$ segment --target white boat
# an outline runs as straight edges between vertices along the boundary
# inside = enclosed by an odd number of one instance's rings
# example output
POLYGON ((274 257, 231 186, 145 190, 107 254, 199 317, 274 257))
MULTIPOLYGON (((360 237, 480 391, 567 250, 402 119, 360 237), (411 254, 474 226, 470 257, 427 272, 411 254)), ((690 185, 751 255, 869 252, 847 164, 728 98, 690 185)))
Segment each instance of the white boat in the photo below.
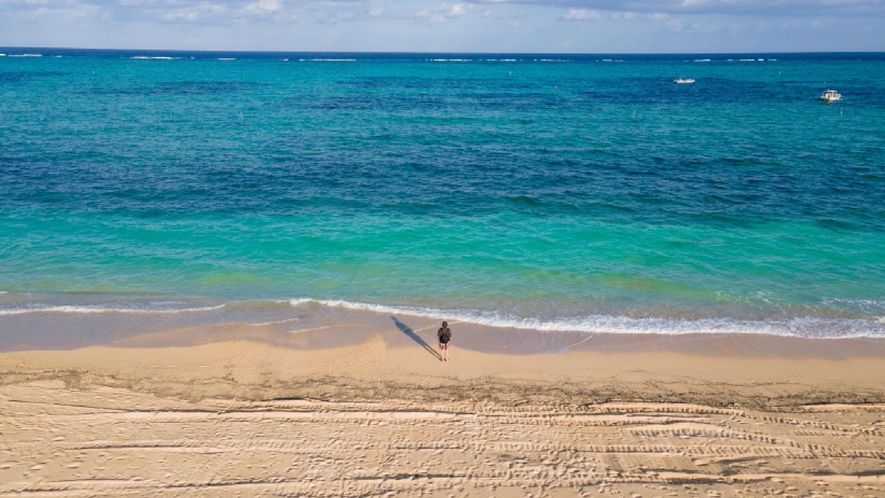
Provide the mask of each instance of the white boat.
POLYGON ((827 90, 821 95, 820 99, 828 103, 830 103, 841 100, 842 95, 833 90, 827 90))
POLYGON ((695 82, 695 79, 689 78, 677 78, 677 79, 673 81, 678 84, 691 84, 695 82))

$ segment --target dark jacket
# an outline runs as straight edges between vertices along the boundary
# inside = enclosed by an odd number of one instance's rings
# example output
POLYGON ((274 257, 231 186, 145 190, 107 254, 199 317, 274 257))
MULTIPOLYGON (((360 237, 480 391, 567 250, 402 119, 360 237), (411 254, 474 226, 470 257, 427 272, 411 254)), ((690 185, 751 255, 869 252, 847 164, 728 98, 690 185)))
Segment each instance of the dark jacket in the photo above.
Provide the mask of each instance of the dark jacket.
POLYGON ((447 327, 438 329, 438 334, 439 342, 443 344, 448 344, 451 339, 451 333, 450 328, 447 327))

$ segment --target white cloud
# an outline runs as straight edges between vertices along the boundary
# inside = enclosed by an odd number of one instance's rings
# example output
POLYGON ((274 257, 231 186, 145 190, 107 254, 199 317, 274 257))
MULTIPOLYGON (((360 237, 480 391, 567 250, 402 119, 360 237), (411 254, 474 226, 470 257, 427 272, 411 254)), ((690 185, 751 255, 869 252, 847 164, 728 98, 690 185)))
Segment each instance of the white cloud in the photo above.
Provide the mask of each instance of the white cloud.
MULTIPOLYGON (((207 14, 220 14, 225 12, 226 8, 222 5, 204 2, 192 7, 175 9, 170 10, 160 14, 161 18, 168 21, 186 21, 190 22, 195 21, 207 14)), ((157 13, 163 12, 158 9, 157 13)))
POLYGON ((282 0, 258 0, 258 6, 261 10, 270 11, 272 12, 282 9, 282 0))
POLYGON ((450 5, 445 2, 431 11, 424 11, 416 13, 416 17, 425 18, 429 19, 431 22, 438 23, 444 22, 448 19, 459 17, 467 13, 468 7, 465 3, 461 3, 450 5))
POLYGON ((450 7, 444 3, 436 10, 446 17, 457 17, 461 16, 465 14, 467 9, 464 3, 455 4, 450 7))
POLYGON ((663 13, 652 13, 648 14, 633 12, 616 12, 611 15, 611 19, 618 20, 632 20, 636 19, 649 20, 663 20, 669 18, 669 14, 663 13))
POLYGON ((596 20, 601 18, 601 14, 595 10, 581 9, 572 9, 562 17, 561 20, 571 21, 575 21, 596 20))
POLYGON ((176 11, 167 13, 162 16, 164 20, 171 21, 194 21, 198 19, 200 15, 200 12, 196 10, 183 10, 181 11, 176 11))
POLYGON ((880 34, 885 11, 885 0, 628 0, 414 0, 408 3, 390 0, 0 0, 0 41, 11 46, 82 46, 223 49, 299 50, 442 51, 630 51, 647 52, 672 51, 813 51, 818 50, 881 51, 885 40, 880 34), (425 36, 432 23, 434 36, 425 36), (722 34, 715 37, 701 35, 714 32, 722 34), (596 29, 584 29, 591 22, 596 29))
POLYGON ((606 12, 624 12, 625 8, 638 15, 657 13, 680 14, 684 13, 738 15, 789 16, 807 16, 824 15, 842 17, 885 17, 885 1, 881 0, 704 0, 631 0, 627 2, 620 0, 519 0, 518 3, 542 6, 548 8, 568 8, 572 12, 591 11, 606 12))
POLYGON ((270 13, 278 11, 283 8, 282 0, 260 0, 247 4, 242 10, 243 13, 248 14, 264 15, 270 13))

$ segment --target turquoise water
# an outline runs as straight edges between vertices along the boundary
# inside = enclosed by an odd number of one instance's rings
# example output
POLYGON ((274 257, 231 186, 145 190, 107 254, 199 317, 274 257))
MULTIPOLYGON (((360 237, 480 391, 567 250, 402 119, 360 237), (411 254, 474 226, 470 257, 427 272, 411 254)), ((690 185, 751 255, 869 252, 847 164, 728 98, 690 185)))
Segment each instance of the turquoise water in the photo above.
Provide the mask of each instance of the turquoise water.
POLYGON ((766 54, 691 56, 153 53, 9 48, 0 59, 0 337, 0 348, 20 341, 21 328, 47 314, 144 313, 207 313, 246 306, 251 321, 321 307, 361 308, 549 330, 632 333, 745 332, 812 337, 885 337, 885 54, 766 54), (843 102, 827 105, 817 98, 826 87, 842 92, 843 102), (694 85, 674 85, 675 77, 695 77, 694 85), (30 51, 43 57, 12 57, 30 51))

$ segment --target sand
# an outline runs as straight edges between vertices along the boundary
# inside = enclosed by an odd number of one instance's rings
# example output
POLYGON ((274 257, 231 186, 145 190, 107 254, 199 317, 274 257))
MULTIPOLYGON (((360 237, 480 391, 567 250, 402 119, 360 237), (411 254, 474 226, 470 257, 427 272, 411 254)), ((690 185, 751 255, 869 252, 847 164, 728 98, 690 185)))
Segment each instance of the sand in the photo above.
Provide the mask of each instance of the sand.
POLYGON ((0 496, 534 496, 832 496, 885 497, 885 345, 875 341, 806 341, 750 336, 693 337, 680 339, 595 337, 559 354, 497 354, 459 349, 457 326, 451 362, 440 362, 434 350, 432 323, 415 320, 407 326, 344 326, 300 331, 282 343, 246 325, 231 324, 200 331, 199 339, 170 347, 169 337, 182 337, 182 331, 131 338, 112 345, 64 351, 23 351, 0 353, 0 496))

